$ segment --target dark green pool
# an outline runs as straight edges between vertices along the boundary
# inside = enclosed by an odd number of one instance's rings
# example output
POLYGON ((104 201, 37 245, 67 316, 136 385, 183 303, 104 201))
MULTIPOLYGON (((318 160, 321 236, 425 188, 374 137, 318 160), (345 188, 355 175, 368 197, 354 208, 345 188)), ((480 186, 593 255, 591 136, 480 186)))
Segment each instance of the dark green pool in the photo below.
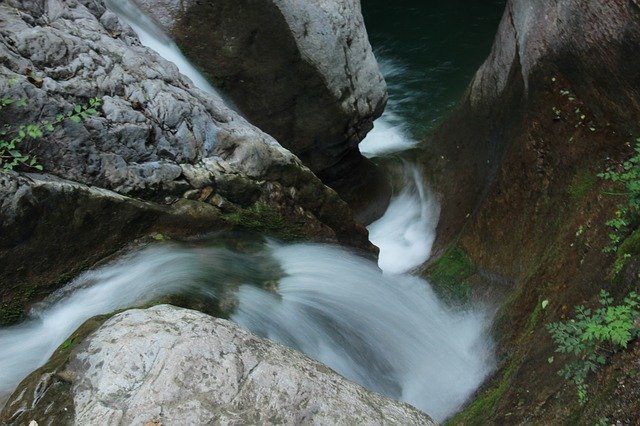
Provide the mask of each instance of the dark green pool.
POLYGON ((505 0, 362 0, 363 11, 370 38, 388 82, 391 100, 389 107, 406 122, 412 137, 422 139, 427 133, 459 99, 476 70, 489 53, 505 4, 505 0))

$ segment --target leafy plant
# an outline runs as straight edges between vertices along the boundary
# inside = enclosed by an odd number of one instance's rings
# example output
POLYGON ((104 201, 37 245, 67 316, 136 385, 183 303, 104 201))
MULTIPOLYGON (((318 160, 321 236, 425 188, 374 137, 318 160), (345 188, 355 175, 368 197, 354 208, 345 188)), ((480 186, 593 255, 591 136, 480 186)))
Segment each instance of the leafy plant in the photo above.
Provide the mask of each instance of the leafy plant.
MULTIPOLYGON (((22 148, 25 141, 29 139, 34 140, 42 138, 46 132, 52 132, 55 128, 66 120, 78 123, 85 119, 98 114, 98 109, 102 104, 101 98, 91 98, 87 104, 83 105, 77 105, 70 111, 57 115, 53 121, 45 120, 35 123, 28 123, 19 125, 15 130, 12 124, 5 124, 0 130, 0 171, 10 171, 19 166, 24 166, 38 170, 43 170, 43 166, 37 162, 37 158, 29 153, 25 153, 22 148)), ((26 107, 28 104, 26 99, 17 99, 9 97, 0 98, 0 110, 9 107, 26 107)))
POLYGON ((640 216, 640 138, 636 139, 635 154, 622 164, 622 170, 617 170, 611 169, 597 175, 606 180, 622 184, 626 190, 622 192, 607 192, 608 195, 624 196, 627 198, 627 202, 618 205, 614 218, 605 223, 614 231, 609 234, 610 244, 603 250, 606 252, 616 252, 624 236, 628 234, 637 223, 640 216))
POLYGON ((595 372, 599 366, 606 364, 607 356, 627 347, 632 340, 640 336, 640 329, 636 324, 636 320, 640 315, 640 295, 633 291, 624 299, 624 304, 613 306, 614 300, 607 291, 601 290, 599 299, 600 307, 592 311, 582 306, 575 307, 575 318, 564 322, 557 322, 551 323, 546 326, 556 344, 556 352, 572 354, 576 359, 566 364, 558 373, 566 379, 573 381, 577 388, 578 399, 582 405, 588 400, 586 378, 590 372, 595 372))

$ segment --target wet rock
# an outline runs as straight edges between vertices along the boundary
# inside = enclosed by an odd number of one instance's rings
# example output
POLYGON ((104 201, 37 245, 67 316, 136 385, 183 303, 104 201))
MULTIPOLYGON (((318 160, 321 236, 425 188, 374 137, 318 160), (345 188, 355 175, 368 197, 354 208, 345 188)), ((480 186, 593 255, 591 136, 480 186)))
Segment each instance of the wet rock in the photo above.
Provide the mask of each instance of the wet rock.
MULTIPOLYGON (((632 1, 586 2, 577 0, 543 1, 510 0, 507 5, 490 54, 475 75, 464 97, 452 115, 435 134, 431 157, 427 160, 438 172, 441 191, 446 194, 439 231, 439 244, 451 240, 467 218, 473 216, 497 177, 504 157, 527 126, 537 118, 528 115, 543 94, 553 86, 554 81, 564 86, 553 89, 582 102, 603 122, 628 134, 638 134, 640 129, 637 118, 640 114, 640 60, 636 53, 640 45, 640 9, 632 1)), ((558 104, 546 105, 550 118, 559 121, 553 110, 558 104)))
POLYGON ((161 24, 175 39, 188 56, 215 81, 222 91, 230 97, 248 119, 294 153, 330 186, 338 191, 343 198, 365 209, 362 193, 387 192, 386 203, 390 189, 381 179, 372 163, 362 157, 357 146, 372 127, 373 120, 381 115, 387 98, 385 83, 371 49, 363 19, 359 0, 268 0, 254 1, 218 0, 207 2, 192 0, 137 0, 138 4, 161 24))
MULTIPOLYGON (((13 318, 18 293, 26 293, 25 301, 61 284, 71 271, 82 269, 106 253, 114 251, 152 227, 169 234, 188 235, 209 232, 229 225, 244 226, 235 215, 219 220, 220 210, 208 201, 215 197, 218 207, 226 199, 225 212, 268 212, 281 218, 277 228, 270 224, 268 230, 293 229, 288 235, 345 243, 375 254, 365 229, 354 221, 349 207, 290 152, 228 107, 219 95, 200 90, 172 64, 141 44, 136 34, 99 0, 71 0, 27 1, 9 0, 0 3, 0 92, 7 97, 27 100, 27 106, 0 109, 0 123, 19 124, 50 120, 97 96, 104 101, 97 114, 79 123, 68 120, 39 140, 28 140, 20 149, 37 157, 47 175, 0 174, 0 317, 10 311, 13 318), (270 184, 276 182, 293 191, 284 191, 285 197, 275 202, 270 197, 270 184), (209 196, 189 201, 184 193, 211 188, 209 196), (165 206, 170 206, 172 221, 159 220, 166 216, 165 206), (211 220, 196 221, 211 214, 211 220)), ((251 222, 254 231, 264 232, 259 216, 251 222)))
POLYGON ((429 417, 408 405, 390 400, 350 382, 326 367, 297 352, 248 333, 232 323, 189 310, 162 305, 144 310, 130 310, 112 317, 76 347, 61 361, 59 356, 54 356, 53 363, 26 379, 10 400, 2 414, 3 421, 10 418, 16 423, 32 420, 56 423, 59 416, 79 424, 143 424, 150 422, 165 424, 385 424, 435 425, 429 417), (38 401, 32 399, 33 387, 42 389, 38 401))

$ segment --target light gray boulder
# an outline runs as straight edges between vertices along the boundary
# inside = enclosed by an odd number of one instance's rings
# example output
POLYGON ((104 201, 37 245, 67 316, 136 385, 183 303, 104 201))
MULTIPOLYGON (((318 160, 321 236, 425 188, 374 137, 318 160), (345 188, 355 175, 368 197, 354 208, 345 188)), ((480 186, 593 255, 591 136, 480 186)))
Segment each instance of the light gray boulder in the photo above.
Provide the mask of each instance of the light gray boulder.
POLYGON ((56 369, 42 370, 24 382, 27 387, 18 390, 9 401, 3 415, 5 420, 14 414, 13 422, 36 420, 59 425, 58 419, 77 424, 176 424, 384 424, 429 425, 435 424, 428 416, 408 405, 393 401, 350 382, 326 367, 297 352, 251 334, 228 321, 214 318, 195 311, 163 305, 143 310, 131 310, 114 316, 73 349, 67 361, 56 369), (34 403, 30 386, 36 386, 38 402, 34 403), (32 407, 16 416, 22 407, 32 407))

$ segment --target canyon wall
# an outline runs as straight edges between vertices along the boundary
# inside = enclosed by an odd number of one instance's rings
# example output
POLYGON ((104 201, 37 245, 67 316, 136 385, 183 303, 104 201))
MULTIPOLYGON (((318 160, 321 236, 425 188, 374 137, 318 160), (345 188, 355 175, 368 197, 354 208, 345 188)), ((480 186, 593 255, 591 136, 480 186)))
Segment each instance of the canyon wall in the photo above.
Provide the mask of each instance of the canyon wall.
POLYGON ((634 233, 617 255, 603 253, 610 230, 604 223, 615 216, 616 205, 625 199, 605 194, 616 190, 596 175, 610 168, 619 169, 631 153, 640 129, 640 6, 633 0, 594 1, 562 0, 509 0, 491 52, 474 77, 461 103, 435 134, 424 161, 430 166, 439 190, 444 194, 437 246, 450 263, 465 259, 465 269, 455 280, 473 290, 505 295, 495 328, 503 366, 488 385, 454 422, 469 424, 488 422, 514 424, 565 420, 570 423, 596 423, 599 419, 635 423, 638 406, 632 390, 640 388, 637 377, 625 375, 632 367, 627 358, 638 351, 637 345, 627 353, 613 356, 608 366, 589 378, 591 403, 585 408, 578 404, 573 386, 555 373, 569 358, 558 354, 544 324, 571 317, 575 304, 595 305, 600 289, 606 289, 619 299, 629 291, 638 288, 635 275, 640 267, 634 233), (612 267, 622 256, 627 260, 619 272, 612 267))

